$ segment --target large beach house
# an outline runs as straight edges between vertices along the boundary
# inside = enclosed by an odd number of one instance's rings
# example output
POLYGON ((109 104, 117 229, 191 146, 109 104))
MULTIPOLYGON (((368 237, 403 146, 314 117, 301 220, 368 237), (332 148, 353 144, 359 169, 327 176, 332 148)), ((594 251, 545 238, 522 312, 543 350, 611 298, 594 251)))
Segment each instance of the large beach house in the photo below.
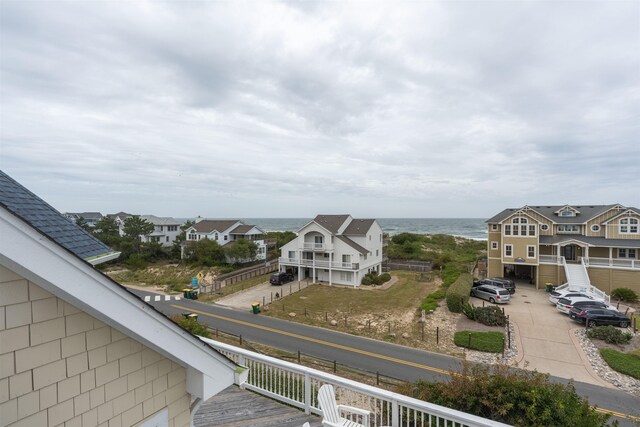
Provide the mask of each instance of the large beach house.
POLYGON ((204 239, 212 240, 223 246, 227 245, 239 240, 249 240, 255 242, 258 248, 255 260, 262 260, 266 259, 267 247, 265 240, 265 231, 254 225, 248 225, 241 221, 236 219, 230 220, 211 220, 198 218, 195 224, 186 229, 186 242, 204 239))
POLYGON ((544 287, 545 283, 560 284, 569 283, 570 287, 583 288, 591 285, 609 294, 614 289, 624 287, 640 292, 640 209, 615 204, 606 205, 525 206, 520 208, 506 209, 488 220, 488 276, 514 276, 528 279, 539 288, 544 287))
POLYGON ((381 267, 383 247, 383 231, 375 219, 356 219, 348 215, 319 215, 297 231, 298 237, 281 247, 280 271, 291 271, 298 280, 309 278, 314 282, 326 282, 330 284, 338 284, 358 287, 364 275, 371 272, 381 273, 381 267))

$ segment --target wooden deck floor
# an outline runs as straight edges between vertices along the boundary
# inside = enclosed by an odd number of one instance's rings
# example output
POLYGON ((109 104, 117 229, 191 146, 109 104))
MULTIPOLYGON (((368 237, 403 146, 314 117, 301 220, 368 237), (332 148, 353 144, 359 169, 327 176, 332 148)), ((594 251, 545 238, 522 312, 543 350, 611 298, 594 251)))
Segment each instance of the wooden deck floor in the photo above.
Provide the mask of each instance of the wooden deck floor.
POLYGON ((242 390, 236 386, 231 386, 201 405, 194 417, 194 426, 199 427, 219 426, 230 427, 268 427, 272 426, 291 427, 301 427, 305 422, 309 422, 312 427, 322 427, 321 419, 317 416, 307 415, 302 411, 250 391, 242 390))

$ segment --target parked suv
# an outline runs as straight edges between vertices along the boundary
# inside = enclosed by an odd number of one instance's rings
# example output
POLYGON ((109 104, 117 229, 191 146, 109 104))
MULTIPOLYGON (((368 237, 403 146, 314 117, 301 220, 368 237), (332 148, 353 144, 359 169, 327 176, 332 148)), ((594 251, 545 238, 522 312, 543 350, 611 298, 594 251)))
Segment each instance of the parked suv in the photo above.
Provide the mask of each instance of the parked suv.
POLYGON ((514 282, 507 279, 493 278, 491 279, 482 279, 473 281, 473 288, 480 286, 493 286, 502 288, 507 290, 510 294, 514 294, 516 289, 514 282))
POLYGON ((270 283, 273 285, 282 285, 291 281, 294 279, 293 275, 289 273, 285 272, 279 272, 281 273, 272 274, 270 278, 270 283))
POLYGON ((510 295, 509 291, 501 287, 494 286, 488 285, 481 285, 472 288, 470 294, 472 296, 483 299, 487 300, 492 303, 508 303, 510 300, 510 295))
POLYGON ((577 313, 571 312, 571 318, 577 321, 585 323, 590 327, 594 327, 600 325, 612 325, 624 328, 628 327, 630 323, 628 318, 624 314, 614 310, 599 308, 587 308, 577 313))

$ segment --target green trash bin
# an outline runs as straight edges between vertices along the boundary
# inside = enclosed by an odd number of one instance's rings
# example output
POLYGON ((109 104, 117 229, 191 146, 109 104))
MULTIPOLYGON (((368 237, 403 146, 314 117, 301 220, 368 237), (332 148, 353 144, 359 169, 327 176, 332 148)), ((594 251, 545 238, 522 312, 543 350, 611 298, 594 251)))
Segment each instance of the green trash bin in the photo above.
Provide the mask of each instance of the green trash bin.
POLYGON ((253 314, 259 314, 260 312, 260 303, 257 302, 252 304, 252 310, 253 314))
POLYGON ((192 290, 189 288, 185 288, 181 291, 183 291, 183 297, 186 299, 192 299, 192 290))
POLYGON ((545 283, 546 292, 549 293, 553 291, 554 287, 552 283, 548 282, 545 283))

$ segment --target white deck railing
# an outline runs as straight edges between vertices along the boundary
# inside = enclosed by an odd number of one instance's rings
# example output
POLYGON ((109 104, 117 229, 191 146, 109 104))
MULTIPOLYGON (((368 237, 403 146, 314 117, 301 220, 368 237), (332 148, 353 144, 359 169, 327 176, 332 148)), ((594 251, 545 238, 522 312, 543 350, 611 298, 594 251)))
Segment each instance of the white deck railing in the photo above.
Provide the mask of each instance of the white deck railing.
POLYGON ((640 260, 633 259, 615 258, 604 258, 594 257, 584 258, 583 256, 583 261, 587 267, 612 267, 634 269, 640 269, 640 260))
POLYGON ((292 258, 279 258, 279 262, 283 264, 307 266, 311 267, 315 265, 315 267, 344 269, 357 270, 360 264, 356 263, 333 262, 321 260, 316 260, 314 265, 314 260, 310 259, 292 258))
POLYGON ((387 426, 398 427, 403 426, 508 427, 508 425, 419 400, 313 369, 260 354, 205 338, 201 339, 238 364, 247 368, 243 375, 238 375, 238 382, 241 387, 258 393, 313 414, 321 415, 317 400, 317 391, 324 384, 333 384, 338 403, 365 409, 371 411, 370 426, 387 426))
POLYGON ((539 255, 539 261, 540 263, 553 264, 559 264, 560 260, 558 256, 556 255, 539 255))
POLYGON ((304 242, 303 245, 303 249, 308 250, 317 250, 322 251, 326 249, 326 247, 324 243, 314 243, 304 242))

